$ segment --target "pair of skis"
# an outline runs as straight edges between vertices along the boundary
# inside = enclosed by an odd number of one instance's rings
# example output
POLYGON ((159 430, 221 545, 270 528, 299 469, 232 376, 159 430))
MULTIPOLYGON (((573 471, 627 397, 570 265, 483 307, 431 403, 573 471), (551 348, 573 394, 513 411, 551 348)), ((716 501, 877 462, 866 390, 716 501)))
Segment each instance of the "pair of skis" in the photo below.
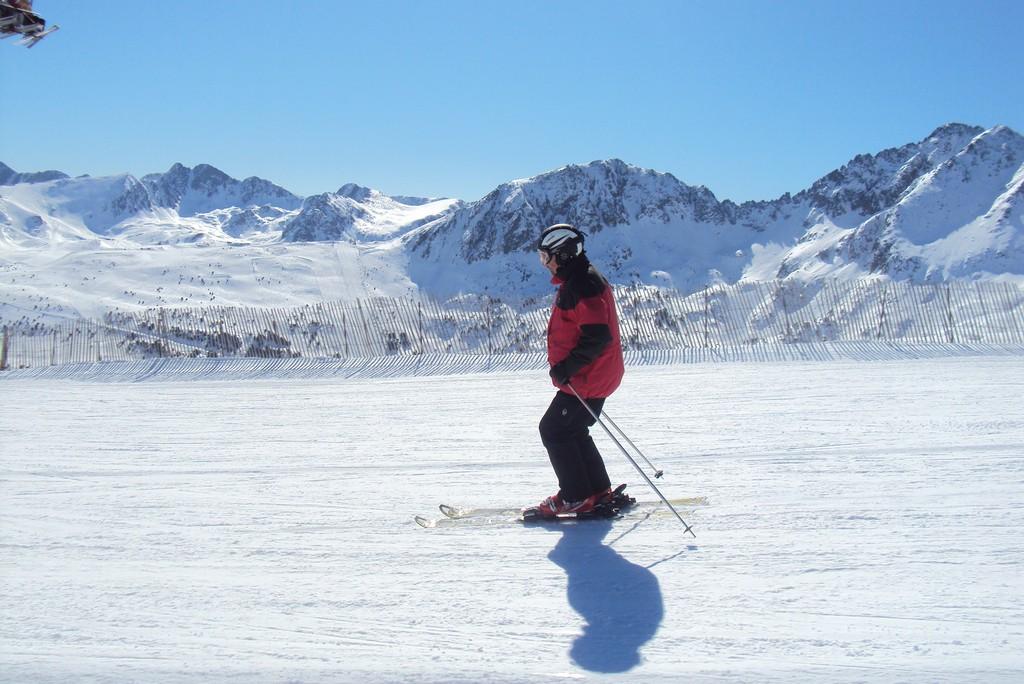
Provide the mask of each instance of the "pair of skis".
MULTIPOLYGON (((620 500, 618 504, 607 508, 599 508, 596 513, 584 514, 564 514, 555 518, 535 517, 527 520, 526 513, 532 509, 525 509, 506 507, 482 508, 466 508, 445 504, 439 505, 438 509, 443 514, 441 518, 432 519, 425 516, 414 516, 415 521, 420 527, 431 528, 462 524, 480 525, 499 524, 539 524, 620 518, 633 513, 632 509, 648 515, 663 513, 656 510, 661 502, 649 501, 638 501, 622 492, 625 485, 615 490, 629 501, 620 500)), ((708 505, 708 500, 703 495, 669 499, 669 503, 674 506, 689 507, 699 507, 708 505)))

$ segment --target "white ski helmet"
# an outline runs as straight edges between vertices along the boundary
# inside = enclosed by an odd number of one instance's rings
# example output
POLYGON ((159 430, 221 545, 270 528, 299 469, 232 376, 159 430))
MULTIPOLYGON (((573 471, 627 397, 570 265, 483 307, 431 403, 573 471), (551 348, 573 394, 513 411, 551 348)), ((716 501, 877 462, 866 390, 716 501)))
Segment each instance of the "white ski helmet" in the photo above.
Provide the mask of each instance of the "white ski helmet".
POLYGON ((569 224, 555 224, 544 230, 538 242, 538 250, 554 257, 559 264, 563 264, 584 253, 584 233, 569 224))

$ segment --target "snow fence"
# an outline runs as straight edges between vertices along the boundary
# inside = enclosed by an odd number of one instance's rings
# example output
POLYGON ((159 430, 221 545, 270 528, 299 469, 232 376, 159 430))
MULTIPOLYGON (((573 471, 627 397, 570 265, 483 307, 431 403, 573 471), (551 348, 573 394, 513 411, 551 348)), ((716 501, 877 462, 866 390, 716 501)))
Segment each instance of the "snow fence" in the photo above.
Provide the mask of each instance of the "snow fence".
MULTIPOLYGON (((468 295, 447 300, 378 298, 345 302, 327 302, 289 309, 201 307, 109 312, 102 320, 26 321, 5 323, 0 351, 0 369, 18 369, 86 363, 198 357, 367 359, 385 357, 477 354, 495 357, 544 351, 549 304, 531 300, 513 303, 485 296, 468 295)), ((802 343, 882 341, 920 343, 1024 345, 1024 290, 1005 282, 960 282, 926 285, 881 281, 859 282, 763 282, 713 286, 689 295, 640 285, 615 287, 623 346, 627 352, 716 349, 802 343)))

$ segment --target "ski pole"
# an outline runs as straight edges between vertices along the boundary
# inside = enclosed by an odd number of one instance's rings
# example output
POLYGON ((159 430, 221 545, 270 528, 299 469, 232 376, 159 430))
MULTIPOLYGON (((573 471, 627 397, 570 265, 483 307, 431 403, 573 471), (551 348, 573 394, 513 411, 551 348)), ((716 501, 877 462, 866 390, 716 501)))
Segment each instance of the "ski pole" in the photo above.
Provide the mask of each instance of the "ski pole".
POLYGON ((674 514, 684 526, 685 532, 689 532, 695 539, 696 536, 692 529, 686 522, 634 459, 628 452, 600 418, 579 394, 571 383, 565 383, 588 412, 603 429, 651 488, 674 514))
POLYGON ((629 445, 646 463, 654 473, 654 478, 661 478, 664 474, 662 469, 657 468, 632 441, 607 413, 603 412, 603 417, 619 434, 629 445))

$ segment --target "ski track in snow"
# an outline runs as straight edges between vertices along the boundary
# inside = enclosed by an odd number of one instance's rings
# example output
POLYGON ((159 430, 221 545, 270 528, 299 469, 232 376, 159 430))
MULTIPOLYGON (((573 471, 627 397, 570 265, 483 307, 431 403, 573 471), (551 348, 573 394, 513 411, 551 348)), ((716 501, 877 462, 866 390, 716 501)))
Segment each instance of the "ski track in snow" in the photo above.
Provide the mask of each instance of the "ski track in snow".
MULTIPOLYGON (((535 369, 426 377, 199 379, 189 382, 88 382, 6 374, 0 433, 0 680, 7 682, 350 682, 688 681, 693 682, 1017 682, 1024 677, 1024 605, 1020 577, 1024 521, 1024 355, 862 361, 709 363, 633 367, 606 410, 666 474, 658 483, 670 498, 706 497, 679 510, 698 534, 695 540, 665 511, 615 521, 560 525, 454 524, 421 530, 412 515, 438 516, 437 503, 488 508, 531 504, 554 490, 553 478, 535 429, 552 393, 545 374, 535 369)), ((644 502, 656 498, 602 433, 596 435, 613 477, 644 502)))

